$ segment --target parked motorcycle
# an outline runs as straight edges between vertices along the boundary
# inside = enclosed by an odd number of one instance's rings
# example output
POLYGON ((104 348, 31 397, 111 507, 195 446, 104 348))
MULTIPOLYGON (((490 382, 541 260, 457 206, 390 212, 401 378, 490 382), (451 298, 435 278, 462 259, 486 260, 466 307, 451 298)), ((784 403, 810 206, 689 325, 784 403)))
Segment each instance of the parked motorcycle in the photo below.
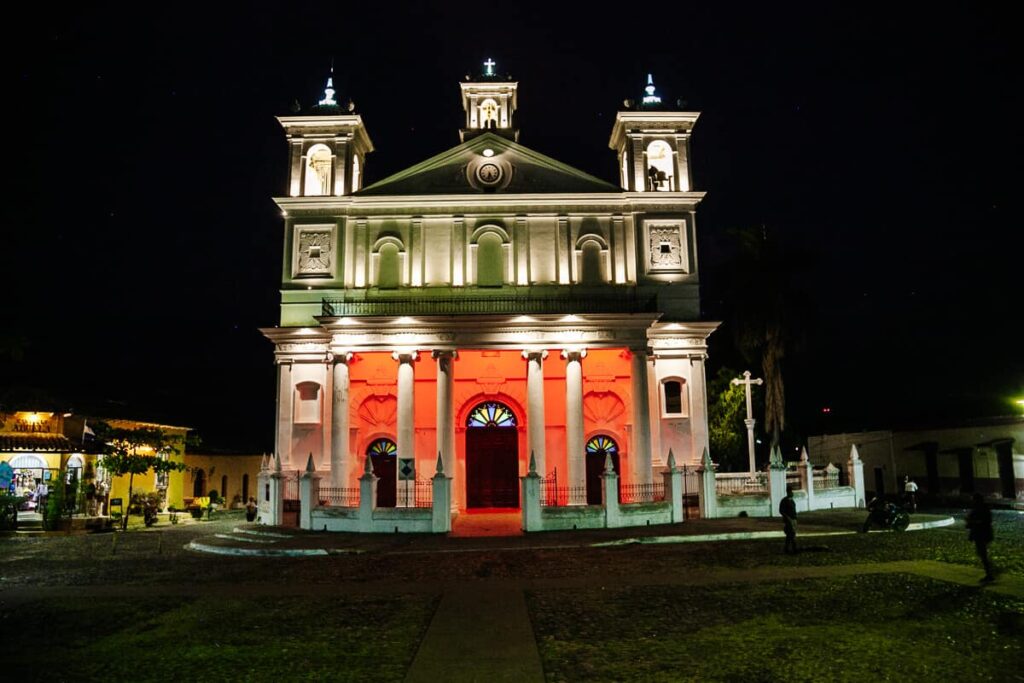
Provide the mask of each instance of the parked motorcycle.
POLYGON ((910 524, 910 516, 905 509, 891 502, 874 498, 868 505, 869 514, 860 531, 866 533, 873 526, 896 531, 905 531, 910 524))

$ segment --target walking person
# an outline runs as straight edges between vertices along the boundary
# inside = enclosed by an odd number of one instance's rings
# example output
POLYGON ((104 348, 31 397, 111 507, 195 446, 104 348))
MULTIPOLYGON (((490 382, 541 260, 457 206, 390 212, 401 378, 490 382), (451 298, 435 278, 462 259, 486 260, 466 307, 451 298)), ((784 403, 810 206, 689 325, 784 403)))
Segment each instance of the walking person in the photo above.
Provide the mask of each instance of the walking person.
POLYGON ((906 475, 904 485, 904 494, 906 501, 906 503, 911 512, 916 512, 916 494, 918 490, 918 486, 913 479, 906 475))
POLYGON ((779 507, 779 514, 783 517, 785 538, 784 552, 788 554, 796 554, 798 550, 796 542, 796 521, 797 513, 792 486, 787 486, 786 493, 786 497, 781 500, 779 507))
POLYGON ((986 583, 994 580, 994 571, 988 555, 988 545, 993 539, 993 532, 991 511, 980 492, 973 495, 972 507, 966 518, 966 523, 968 530, 968 538, 975 543, 976 552, 986 572, 981 581, 986 583))
POLYGON ((249 523, 255 521, 257 515, 258 507, 254 497, 250 497, 246 505, 246 519, 249 523))

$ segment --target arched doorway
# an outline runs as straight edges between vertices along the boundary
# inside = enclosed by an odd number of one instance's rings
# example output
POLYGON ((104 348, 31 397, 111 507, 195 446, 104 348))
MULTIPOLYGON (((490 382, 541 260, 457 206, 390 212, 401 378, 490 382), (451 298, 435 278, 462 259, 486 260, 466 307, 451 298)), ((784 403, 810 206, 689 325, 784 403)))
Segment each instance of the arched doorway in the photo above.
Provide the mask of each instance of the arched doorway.
POLYGON ((616 474, 620 474, 619 449, 614 439, 605 435, 596 435, 586 443, 586 481, 587 505, 600 505, 602 501, 602 490, 603 484, 602 477, 607 456, 611 456, 613 468, 616 474))
POLYGON ((476 406, 467 417, 466 446, 466 494, 467 508, 519 508, 518 465, 518 433, 515 415, 506 405, 498 402, 485 402, 476 406))
POLYGON ((200 468, 195 470, 194 474, 193 495, 196 498, 205 496, 206 492, 206 487, 205 474, 204 469, 200 468))
POLYGON ((373 441, 367 449, 367 456, 371 458, 374 473, 378 478, 376 500, 377 507, 388 507, 392 508, 396 506, 397 454, 397 445, 393 440, 386 438, 380 438, 373 441))

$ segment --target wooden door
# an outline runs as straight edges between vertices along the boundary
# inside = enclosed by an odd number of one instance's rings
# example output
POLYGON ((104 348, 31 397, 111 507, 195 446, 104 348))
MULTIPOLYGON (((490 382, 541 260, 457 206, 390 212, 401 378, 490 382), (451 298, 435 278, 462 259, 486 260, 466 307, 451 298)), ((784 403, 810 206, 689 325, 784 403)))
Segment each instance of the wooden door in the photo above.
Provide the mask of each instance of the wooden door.
POLYGON ((468 508, 519 508, 518 434, 514 427, 477 427, 466 430, 466 479, 468 508))

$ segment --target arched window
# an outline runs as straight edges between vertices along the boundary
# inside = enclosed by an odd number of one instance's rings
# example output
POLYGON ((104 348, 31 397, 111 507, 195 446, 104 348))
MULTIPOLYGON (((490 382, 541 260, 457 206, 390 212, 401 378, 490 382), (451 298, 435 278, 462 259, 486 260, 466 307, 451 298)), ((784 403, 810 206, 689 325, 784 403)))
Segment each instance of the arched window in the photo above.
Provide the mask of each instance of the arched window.
POLYGON ((673 181, 674 169, 672 150, 668 143, 662 140, 655 140, 647 147, 648 177, 648 190, 655 191, 670 191, 674 189, 673 181))
POLYGON ((393 440, 386 438, 380 438, 372 442, 367 449, 367 454, 371 456, 394 457, 397 453, 397 448, 396 444, 393 440))
POLYGON ((486 402, 478 405, 472 410, 467 419, 467 427, 515 427, 517 423, 514 413, 504 404, 497 402, 486 402))
POLYGON ((477 285, 481 287, 501 287, 504 283, 504 259, 502 238, 497 233, 489 232, 480 236, 477 243, 477 285))
POLYGON ((206 478, 204 469, 200 468, 194 471, 193 497, 201 497, 205 495, 206 491, 206 478))
POLYGON ((586 450, 588 457, 592 455, 604 457, 609 454, 618 454, 618 447, 615 441, 610 437, 603 435, 599 435, 590 439, 586 445, 586 450))
POLYGON ((304 196, 318 196, 330 194, 330 184, 332 157, 331 151, 326 145, 318 144, 313 146, 308 150, 304 192, 304 196))
POLYGON ((353 155, 352 178, 352 192, 357 192, 360 188, 361 177, 360 160, 358 155, 353 155))
POLYGON ((250 496, 249 491, 249 476, 247 473, 242 475, 242 498, 243 502, 247 502, 250 496))
POLYGON ((381 246, 378 253, 378 263, 377 286, 382 289, 395 289, 399 287, 401 281, 400 274, 400 263, 399 250, 398 246, 392 243, 386 243, 381 246))
POLYGON ((584 284, 594 284, 608 281, 604 272, 604 262, 601 245, 596 240, 587 240, 582 244, 581 253, 581 265, 580 282, 584 284))
POLYGON ((621 168, 622 188, 628 190, 629 186, 629 174, 627 153, 624 149, 622 153, 621 162, 621 168))
POLYGON ((498 127, 498 106, 495 100, 488 98, 479 105, 479 127, 483 129, 498 127))
POLYGON ((227 499, 228 497, 228 479, 227 475, 222 475, 221 482, 220 497, 227 499))

